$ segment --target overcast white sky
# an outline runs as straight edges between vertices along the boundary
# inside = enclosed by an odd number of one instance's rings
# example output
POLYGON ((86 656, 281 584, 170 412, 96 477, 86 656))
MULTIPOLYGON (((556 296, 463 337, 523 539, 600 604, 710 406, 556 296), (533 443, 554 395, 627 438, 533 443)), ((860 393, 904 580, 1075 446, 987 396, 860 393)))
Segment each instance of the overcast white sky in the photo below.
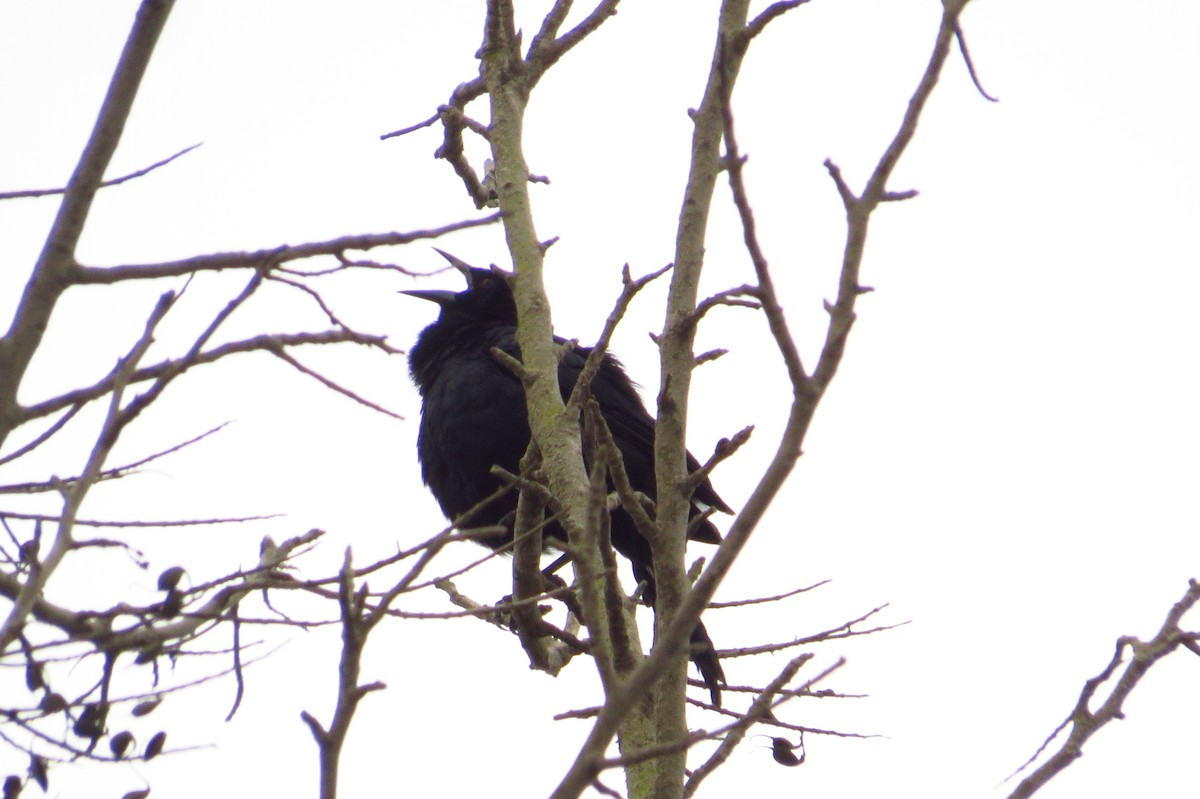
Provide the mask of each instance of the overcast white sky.
MULTIPOLYGON (((776 767, 761 738, 709 782, 708 795, 988 797, 1063 718, 1124 633, 1149 638, 1200 567, 1198 378, 1200 260, 1197 256, 1200 12, 1193 3, 975 1, 964 23, 982 81, 1001 103, 983 101, 955 57, 890 188, 921 190, 916 200, 883 208, 873 221, 863 281, 877 290, 863 299, 844 365, 810 433, 802 463, 719 598, 760 596, 831 578, 831 585, 775 608, 709 612, 705 622, 721 648, 806 635, 889 601, 884 621, 913 623, 889 634, 818 649, 818 663, 850 658, 830 687, 871 698, 793 706, 788 717, 802 724, 885 736, 865 741, 811 737, 802 769, 776 767)), ((201 140, 202 148, 152 176, 100 194, 79 254, 87 264, 119 264, 435 225, 475 215, 429 131, 381 143, 378 135, 425 118, 474 72, 482 3, 181 2, 170 19, 110 173, 124 174, 201 140)), ((443 523, 417 472, 413 445, 418 406, 402 361, 346 350, 304 357, 409 419, 388 421, 263 358, 181 380, 177 397, 135 427, 116 459, 130 459, 234 419, 220 438, 91 498, 85 516, 162 518, 276 511, 287 516, 251 527, 140 535, 155 570, 180 562, 199 580, 256 560, 259 538, 328 529, 313 573, 338 562, 347 543, 362 563, 429 536, 443 523)), ((640 274, 670 261, 690 135, 686 109, 699 101, 713 39, 717 2, 626 2, 618 15, 539 85, 526 129, 529 168, 553 182, 532 188, 540 236, 561 236, 546 264, 558 332, 587 341, 597 335, 626 261, 640 274)), ((833 295, 844 230, 840 204, 821 163, 831 156, 858 189, 895 128, 930 50, 941 6, 935 0, 816 0, 777 23, 750 51, 734 103, 763 241, 793 326, 811 363, 826 320, 820 299, 833 295)), ((556 680, 528 671, 515 639, 474 622, 396 622, 371 644, 363 677, 390 685, 364 703, 344 763, 345 795, 540 796, 558 782, 587 725, 549 717, 596 700, 594 669, 581 660, 556 680)), ((148 779, 158 797, 315 793, 315 751, 299 710, 328 719, 335 688, 335 642, 326 632, 297 635, 249 674, 244 709, 226 726, 233 685, 218 682, 138 729, 146 737, 165 722, 173 745, 203 748, 129 769, 56 768, 52 794, 118 795, 148 779)), ((9 0, 0 11, 0 190, 63 185, 86 138, 137 3, 9 0)), ((1196 659, 1185 652, 1158 666, 1128 704, 1126 721, 1101 733, 1044 797, 1174 794, 1191 776, 1200 706, 1196 659)), ((698 454, 748 423, 758 426, 753 443, 713 481, 737 508, 773 450, 788 396, 781 366, 757 315, 732 310, 712 316, 698 347, 728 346, 732 354, 696 373, 689 439, 698 454)), ((141 330, 146 310, 164 286, 74 289, 62 304, 22 397, 31 402, 105 372, 141 330)), ((390 275, 337 281, 329 293, 347 319, 407 347, 433 310, 393 293, 415 283, 390 275)), ((0 316, 8 319, 57 205, 51 199, 0 204, 0 316)), ((705 288, 716 291, 752 277, 724 185, 711 224, 705 288)), ((661 329, 661 289, 639 300, 613 346, 653 399, 657 356, 645 332, 661 329)), ((73 590, 144 592, 127 560, 116 556, 62 576, 73 590)), ((238 332, 320 325, 319 314, 281 295, 238 320, 238 332)), ((507 263, 499 228, 458 235, 439 244, 470 261, 507 263)), ((72 471, 83 456, 64 446, 24 473, 0 470, 0 483, 72 471)), ((193 286, 194 320, 236 281, 209 277, 193 286)), ((465 583, 486 601, 505 593, 506 565, 465 583)), ((783 664, 729 662, 731 682, 754 682, 783 664)), ((388 256, 415 269, 441 266, 423 243, 388 256)), ((548 3, 521 3, 527 32, 548 3)), ((4 751, 0 774, 25 769, 4 751)), ((459 288, 447 274, 420 285, 459 288)))

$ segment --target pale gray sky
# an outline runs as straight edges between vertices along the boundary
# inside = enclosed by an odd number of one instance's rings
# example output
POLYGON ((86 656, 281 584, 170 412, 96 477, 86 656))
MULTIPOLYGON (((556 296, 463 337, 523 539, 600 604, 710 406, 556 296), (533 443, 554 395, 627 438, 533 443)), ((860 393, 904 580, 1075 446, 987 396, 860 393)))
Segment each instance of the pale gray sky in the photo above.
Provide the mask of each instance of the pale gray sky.
MULTIPOLYGON (((764 745, 743 748, 707 787, 708 795, 988 797, 1063 718, 1123 633, 1150 637, 1200 568, 1197 267, 1200 11, 1189 3, 976 1, 964 22, 980 78, 1001 103, 983 101, 955 57, 890 188, 921 190, 918 199, 880 209, 872 225, 858 319, 843 367, 810 433, 801 464, 719 598, 772 594, 830 577, 832 585, 774 608, 709 613, 705 622, 722 648, 806 635, 888 601, 885 622, 913 621, 895 632, 818 650, 818 663, 850 658, 829 687, 871 698, 793 706, 789 717, 803 724, 886 736, 866 741, 811 737, 803 768, 776 767, 764 745)), ((474 215, 449 167, 430 158, 440 138, 432 130, 381 143, 378 135, 426 118, 475 68, 482 4, 181 1, 169 22, 110 174, 129 172, 201 140, 205 146, 155 175, 101 193, 79 252, 87 264, 120 264, 440 224, 474 215)), ((413 450, 418 403, 402 362, 345 350, 305 357, 410 420, 385 420, 262 358, 188 378, 173 401, 135 426, 118 456, 131 458, 233 419, 221 437, 89 500, 89 515, 164 517, 282 511, 286 517, 253 527, 138 536, 156 568, 183 562, 200 579, 255 560, 262 534, 283 538, 317 526, 330 532, 312 563, 336 564, 349 543, 362 563, 434 533, 443 521, 420 481, 413 450)), ((565 59, 538 88, 526 129, 529 167, 553 182, 532 188, 540 235, 562 237, 546 261, 558 332, 587 341, 598 334, 626 261, 640 274, 670 261, 690 132, 686 109, 699 101, 712 42, 716 2, 629 3, 597 35, 565 59)), ((820 299, 833 295, 844 229, 840 204, 821 162, 832 157, 857 189, 893 132, 928 56, 941 6, 935 0, 816 0, 776 24, 750 51, 734 103, 761 234, 794 329, 811 361, 826 320, 820 299)), ((538 796, 557 783, 588 727, 549 717, 597 699, 595 671, 581 660, 556 680, 529 671, 515 640, 479 623, 393 623, 370 647, 363 677, 390 685, 364 702, 344 762, 345 795, 538 796)), ((299 710, 328 719, 335 687, 335 642, 329 631, 298 635, 247 675, 247 701, 236 720, 224 724, 233 686, 222 681, 162 709, 172 745, 212 746, 125 770, 60 767, 52 776, 63 796, 131 790, 144 774, 157 796, 312 794, 316 752, 299 710)), ((136 3, 61 2, 0 4, 0 190, 64 184, 89 130, 136 3)), ((1195 751, 1196 663, 1183 653, 1151 675, 1127 707, 1127 720, 1102 732, 1045 797, 1168 794, 1184 784, 1195 751)), ((732 354, 696 373, 689 438, 696 453, 752 422, 756 438, 713 482, 735 508, 751 489, 782 425, 788 388, 759 316, 732 309, 712 316, 699 347, 727 346, 732 354)), ((141 330, 145 311, 165 286, 73 289, 22 396, 31 401, 105 371, 141 330)), ((392 275, 337 281, 330 293, 347 319, 407 347, 432 310, 393 293, 414 284, 392 275)), ((0 204, 0 310, 7 319, 56 207, 51 199, 0 204)), ((752 277, 724 185, 711 223, 705 288, 716 291, 752 277)), ((613 346, 653 399, 657 356, 645 332, 661 328, 661 289, 639 300, 613 346)), ((440 245, 471 261, 506 263, 499 228, 445 238, 440 245)), ((321 323, 311 309, 284 297, 257 305, 256 326, 289 329, 321 323)), ((506 565, 464 582, 485 600, 505 593, 506 565)), ((238 280, 206 277, 190 289, 200 310, 238 280)), ((732 683, 760 681, 779 661, 727 664, 732 683)), ((415 269, 441 266, 423 243, 390 256, 415 269)), ((100 590, 107 573, 64 574, 72 590, 100 590)), ((41 468, 69 472, 79 455, 60 449, 41 468)), ((527 32, 547 3, 524 4, 527 32)), ((2 774, 25 768, 0 750, 2 774)), ((458 288, 450 275, 421 285, 458 288)))

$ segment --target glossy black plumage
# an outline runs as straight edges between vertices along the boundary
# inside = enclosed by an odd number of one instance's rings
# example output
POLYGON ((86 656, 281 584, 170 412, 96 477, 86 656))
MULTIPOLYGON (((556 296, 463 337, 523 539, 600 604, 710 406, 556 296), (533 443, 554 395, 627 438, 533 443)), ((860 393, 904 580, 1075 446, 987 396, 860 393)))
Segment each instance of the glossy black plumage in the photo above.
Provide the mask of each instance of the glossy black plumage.
MULTIPOLYGON (((439 304, 439 319, 423 330, 409 354, 410 373, 423 399, 417 450, 423 477, 448 518, 459 519, 463 527, 504 526, 508 529, 480 541, 496 549, 512 541, 511 513, 516 509, 517 495, 514 491, 465 518, 464 514, 501 486, 490 470, 494 464, 516 474, 530 438, 523 387, 518 379, 491 352, 495 347, 518 359, 515 303, 505 274, 470 267, 452 256, 445 255, 468 280, 466 291, 411 291, 406 293, 439 304)), ((657 495, 654 468, 654 422, 620 363, 607 354, 590 387, 624 460, 632 486, 653 499, 657 495)), ((652 606, 655 596, 651 549, 624 510, 616 509, 611 515, 611 538, 614 548, 632 562, 635 579, 645 584, 644 600, 652 606)), ((710 639, 701 623, 692 635, 693 657, 717 705, 724 677, 710 639)), ((591 350, 577 346, 560 360, 559 382, 565 400, 574 385, 591 350)), ((706 479, 693 494, 695 514, 705 507, 731 512, 706 479)), ((721 541, 717 528, 707 519, 697 525, 689 538, 713 544, 721 541)), ((565 532, 556 524, 548 525, 545 532, 548 541, 565 540, 565 532)), ((700 464, 688 453, 689 470, 696 470, 700 464)))

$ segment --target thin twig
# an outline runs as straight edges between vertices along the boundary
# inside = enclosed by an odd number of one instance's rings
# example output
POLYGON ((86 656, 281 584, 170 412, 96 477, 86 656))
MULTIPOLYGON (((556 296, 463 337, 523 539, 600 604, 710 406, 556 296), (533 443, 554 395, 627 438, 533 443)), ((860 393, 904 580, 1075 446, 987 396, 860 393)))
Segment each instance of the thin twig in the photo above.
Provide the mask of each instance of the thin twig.
POLYGON ((233 645, 232 643, 233 667, 236 683, 235 700, 225 720, 230 722, 239 708, 243 698, 245 688, 241 655, 241 622, 238 603, 234 602, 230 607, 229 614, 232 624, 233 645))
POLYGON ((384 134, 380 135, 380 140, 385 140, 402 136, 433 125, 439 118, 439 114, 435 113, 427 119, 404 128, 384 134))
POLYGON ((784 593, 768 597, 721 602, 714 602, 709 605, 709 609, 716 609, 736 607, 767 603, 774 603, 787 598, 816 589, 827 584, 832 581, 826 579, 814 584, 795 589, 784 593))
POLYGON ((66 413, 53 422, 48 428, 28 443, 9 454, 0 458, 0 465, 13 461, 32 451, 48 440, 66 425, 79 411, 83 406, 82 402, 69 406, 66 413))
POLYGON ((353 400, 361 405, 398 420, 404 420, 403 416, 365 398, 316 371, 305 366, 283 348, 268 348, 269 352, 290 365, 298 371, 313 378, 326 387, 353 400))
POLYGON ((973 84, 982 97, 991 102, 999 102, 999 98, 988 93, 982 86, 978 76, 972 59, 970 55, 962 28, 960 23, 956 19, 954 31, 956 39, 973 84))
MULTIPOLYGON (((703 781, 725 762, 744 738, 750 727, 755 723, 770 716, 778 694, 795 676, 799 669, 812 658, 811 653, 805 653, 791 660, 780 673, 753 702, 745 714, 731 725, 722 742, 708 759, 692 773, 685 785, 683 794, 684 798, 693 796, 703 781)), ((827 668, 815 677, 805 682, 800 690, 807 690, 828 676, 844 664, 844 660, 840 659, 836 663, 827 668)))
MULTIPOLYGON (((116 178, 102 181, 97 188, 103 188, 118 185, 143 176, 174 161, 199 147, 203 143, 196 143, 179 151, 168 157, 146 167, 116 178)), ((55 188, 53 189, 25 190, 6 192, 0 192, 0 200, 27 198, 57 195, 67 192, 67 188, 55 188)))

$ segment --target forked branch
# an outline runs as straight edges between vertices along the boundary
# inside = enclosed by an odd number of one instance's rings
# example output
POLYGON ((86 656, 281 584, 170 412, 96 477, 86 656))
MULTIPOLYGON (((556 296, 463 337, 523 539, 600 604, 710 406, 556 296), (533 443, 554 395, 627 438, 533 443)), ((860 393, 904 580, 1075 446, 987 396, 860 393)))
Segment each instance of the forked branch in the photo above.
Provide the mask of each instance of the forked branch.
POLYGON ((1101 673, 1086 681, 1074 708, 1064 721, 1052 732, 1030 759, 1018 769, 1019 773, 1036 761, 1061 733, 1069 727, 1070 731, 1053 755, 1023 780, 1010 795, 1008 799, 1025 799, 1033 795, 1083 754, 1083 746, 1093 735, 1110 722, 1124 718, 1124 702, 1153 665, 1182 646, 1200 656, 1200 633, 1181 629, 1182 618, 1200 601, 1200 582, 1192 578, 1183 597, 1172 607, 1159 631, 1152 640, 1145 642, 1129 635, 1118 639, 1112 659, 1101 673), (1097 709, 1092 710, 1092 704, 1098 690, 1120 672, 1107 698, 1097 709), (1125 663, 1126 651, 1133 656, 1125 663))

